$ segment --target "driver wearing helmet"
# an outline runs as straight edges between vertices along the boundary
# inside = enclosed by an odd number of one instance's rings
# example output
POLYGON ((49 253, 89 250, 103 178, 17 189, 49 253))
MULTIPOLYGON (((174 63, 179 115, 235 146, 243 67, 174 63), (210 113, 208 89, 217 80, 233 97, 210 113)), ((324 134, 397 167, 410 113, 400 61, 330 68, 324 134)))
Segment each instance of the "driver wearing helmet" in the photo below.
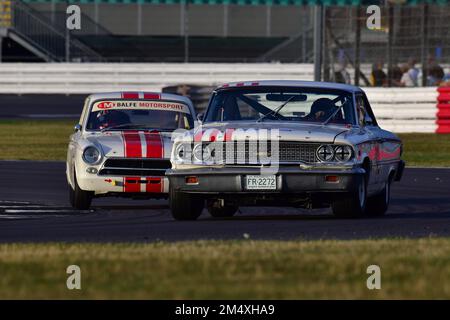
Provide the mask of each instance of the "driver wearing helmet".
POLYGON ((99 129, 103 129, 118 126, 124 124, 130 123, 130 119, 128 115, 125 113, 121 111, 117 110, 106 110, 98 112, 96 120, 97 120, 98 126, 99 129))
POLYGON ((321 122, 325 121, 336 111, 336 107, 334 103, 331 99, 325 98, 322 98, 318 99, 312 104, 310 113, 306 116, 308 120, 317 122, 321 122))

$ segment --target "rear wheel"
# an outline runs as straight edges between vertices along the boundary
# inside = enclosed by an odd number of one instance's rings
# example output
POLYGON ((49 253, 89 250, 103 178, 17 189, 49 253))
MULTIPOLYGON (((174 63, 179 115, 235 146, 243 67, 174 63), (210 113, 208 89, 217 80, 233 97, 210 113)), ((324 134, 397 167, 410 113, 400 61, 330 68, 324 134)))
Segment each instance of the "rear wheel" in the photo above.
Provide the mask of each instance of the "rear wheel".
POLYGON ((69 183, 69 195, 70 203, 72 207, 80 210, 85 210, 90 208, 94 193, 91 191, 85 191, 81 189, 80 188, 77 182, 76 175, 74 171, 73 179, 74 187, 74 189, 69 183))
POLYGON ((204 200, 197 196, 191 194, 180 192, 175 191, 171 185, 169 188, 169 203, 172 216, 176 220, 196 220, 201 214, 204 207, 204 200))
POLYGON ((341 196, 332 203, 332 209, 333 213, 336 217, 343 218, 358 218, 363 216, 366 207, 367 199, 367 186, 366 179, 363 179, 360 183, 356 191, 344 196, 341 196))
POLYGON ((216 201, 208 201, 207 206, 208 211, 212 217, 222 218, 223 217, 230 217, 234 216, 238 209, 238 206, 225 203, 223 206, 218 206, 216 201))
POLYGON ((383 216, 386 212, 389 206, 390 198, 390 194, 391 184, 390 180, 388 180, 385 185, 382 191, 379 193, 371 197, 367 200, 366 210, 366 214, 370 216, 383 216))

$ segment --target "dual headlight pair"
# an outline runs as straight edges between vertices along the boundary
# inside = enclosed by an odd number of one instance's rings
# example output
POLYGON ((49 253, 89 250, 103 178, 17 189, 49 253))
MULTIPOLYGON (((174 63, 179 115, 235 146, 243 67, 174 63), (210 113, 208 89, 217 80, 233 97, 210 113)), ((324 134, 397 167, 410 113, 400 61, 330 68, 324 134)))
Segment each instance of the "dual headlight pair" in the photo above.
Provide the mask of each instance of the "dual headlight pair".
POLYGON ((82 156, 83 160, 88 164, 93 165, 99 163, 102 157, 101 151, 97 148, 93 146, 88 146, 88 147, 84 149, 82 156))
POLYGON ((354 152, 352 147, 348 145, 321 145, 316 152, 317 158, 322 162, 347 162, 353 159, 354 155, 354 152))
POLYGON ((207 144, 200 144, 202 143, 195 144, 192 148, 192 145, 187 143, 178 144, 175 148, 174 155, 177 161, 200 162, 205 162, 212 161, 215 153, 213 148, 207 144))

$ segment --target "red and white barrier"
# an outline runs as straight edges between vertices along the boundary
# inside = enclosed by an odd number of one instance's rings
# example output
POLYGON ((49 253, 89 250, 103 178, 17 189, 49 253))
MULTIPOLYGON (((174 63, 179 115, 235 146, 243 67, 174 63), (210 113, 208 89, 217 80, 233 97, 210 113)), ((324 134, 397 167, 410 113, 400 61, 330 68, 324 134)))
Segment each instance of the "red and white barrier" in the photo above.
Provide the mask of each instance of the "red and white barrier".
MULTIPOLYGON (((313 80, 313 64, 247 63, 234 64, 228 63, 85 63, 0 63, 0 94, 87 94, 97 92, 124 91, 160 91, 163 87, 181 84, 192 84, 208 86, 214 86, 233 81, 268 80, 272 79, 285 80, 291 79, 300 80, 313 80)), ((365 90, 378 121, 382 128, 399 133, 406 132, 450 133, 450 107, 444 107, 437 112, 437 102, 438 91, 434 87, 396 88, 376 88, 366 87, 365 90)), ((450 94, 447 88, 442 88, 442 101, 439 105, 448 106, 450 100, 445 98, 450 94)), ((368 71, 370 66, 366 65, 368 71)))
POLYGON ((438 109, 436 122, 437 126, 436 133, 445 134, 450 134, 450 87, 439 87, 438 90, 437 107, 438 109))

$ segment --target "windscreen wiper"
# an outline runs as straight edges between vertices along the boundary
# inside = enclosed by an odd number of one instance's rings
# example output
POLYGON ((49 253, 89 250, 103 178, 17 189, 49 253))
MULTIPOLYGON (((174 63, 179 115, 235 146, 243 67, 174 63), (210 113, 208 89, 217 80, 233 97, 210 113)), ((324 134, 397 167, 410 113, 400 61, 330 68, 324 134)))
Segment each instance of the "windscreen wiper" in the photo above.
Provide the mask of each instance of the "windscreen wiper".
POLYGON ((342 108, 344 105, 344 103, 342 103, 333 113, 333 114, 328 117, 322 124, 323 125, 325 125, 329 123, 329 121, 331 121, 337 114, 342 108))
POLYGON ((278 115, 278 114, 281 110, 285 106, 296 96, 294 95, 292 95, 289 99, 284 102, 278 107, 270 112, 263 115, 255 122, 259 122, 261 121, 265 118, 270 115, 274 116, 278 115))

